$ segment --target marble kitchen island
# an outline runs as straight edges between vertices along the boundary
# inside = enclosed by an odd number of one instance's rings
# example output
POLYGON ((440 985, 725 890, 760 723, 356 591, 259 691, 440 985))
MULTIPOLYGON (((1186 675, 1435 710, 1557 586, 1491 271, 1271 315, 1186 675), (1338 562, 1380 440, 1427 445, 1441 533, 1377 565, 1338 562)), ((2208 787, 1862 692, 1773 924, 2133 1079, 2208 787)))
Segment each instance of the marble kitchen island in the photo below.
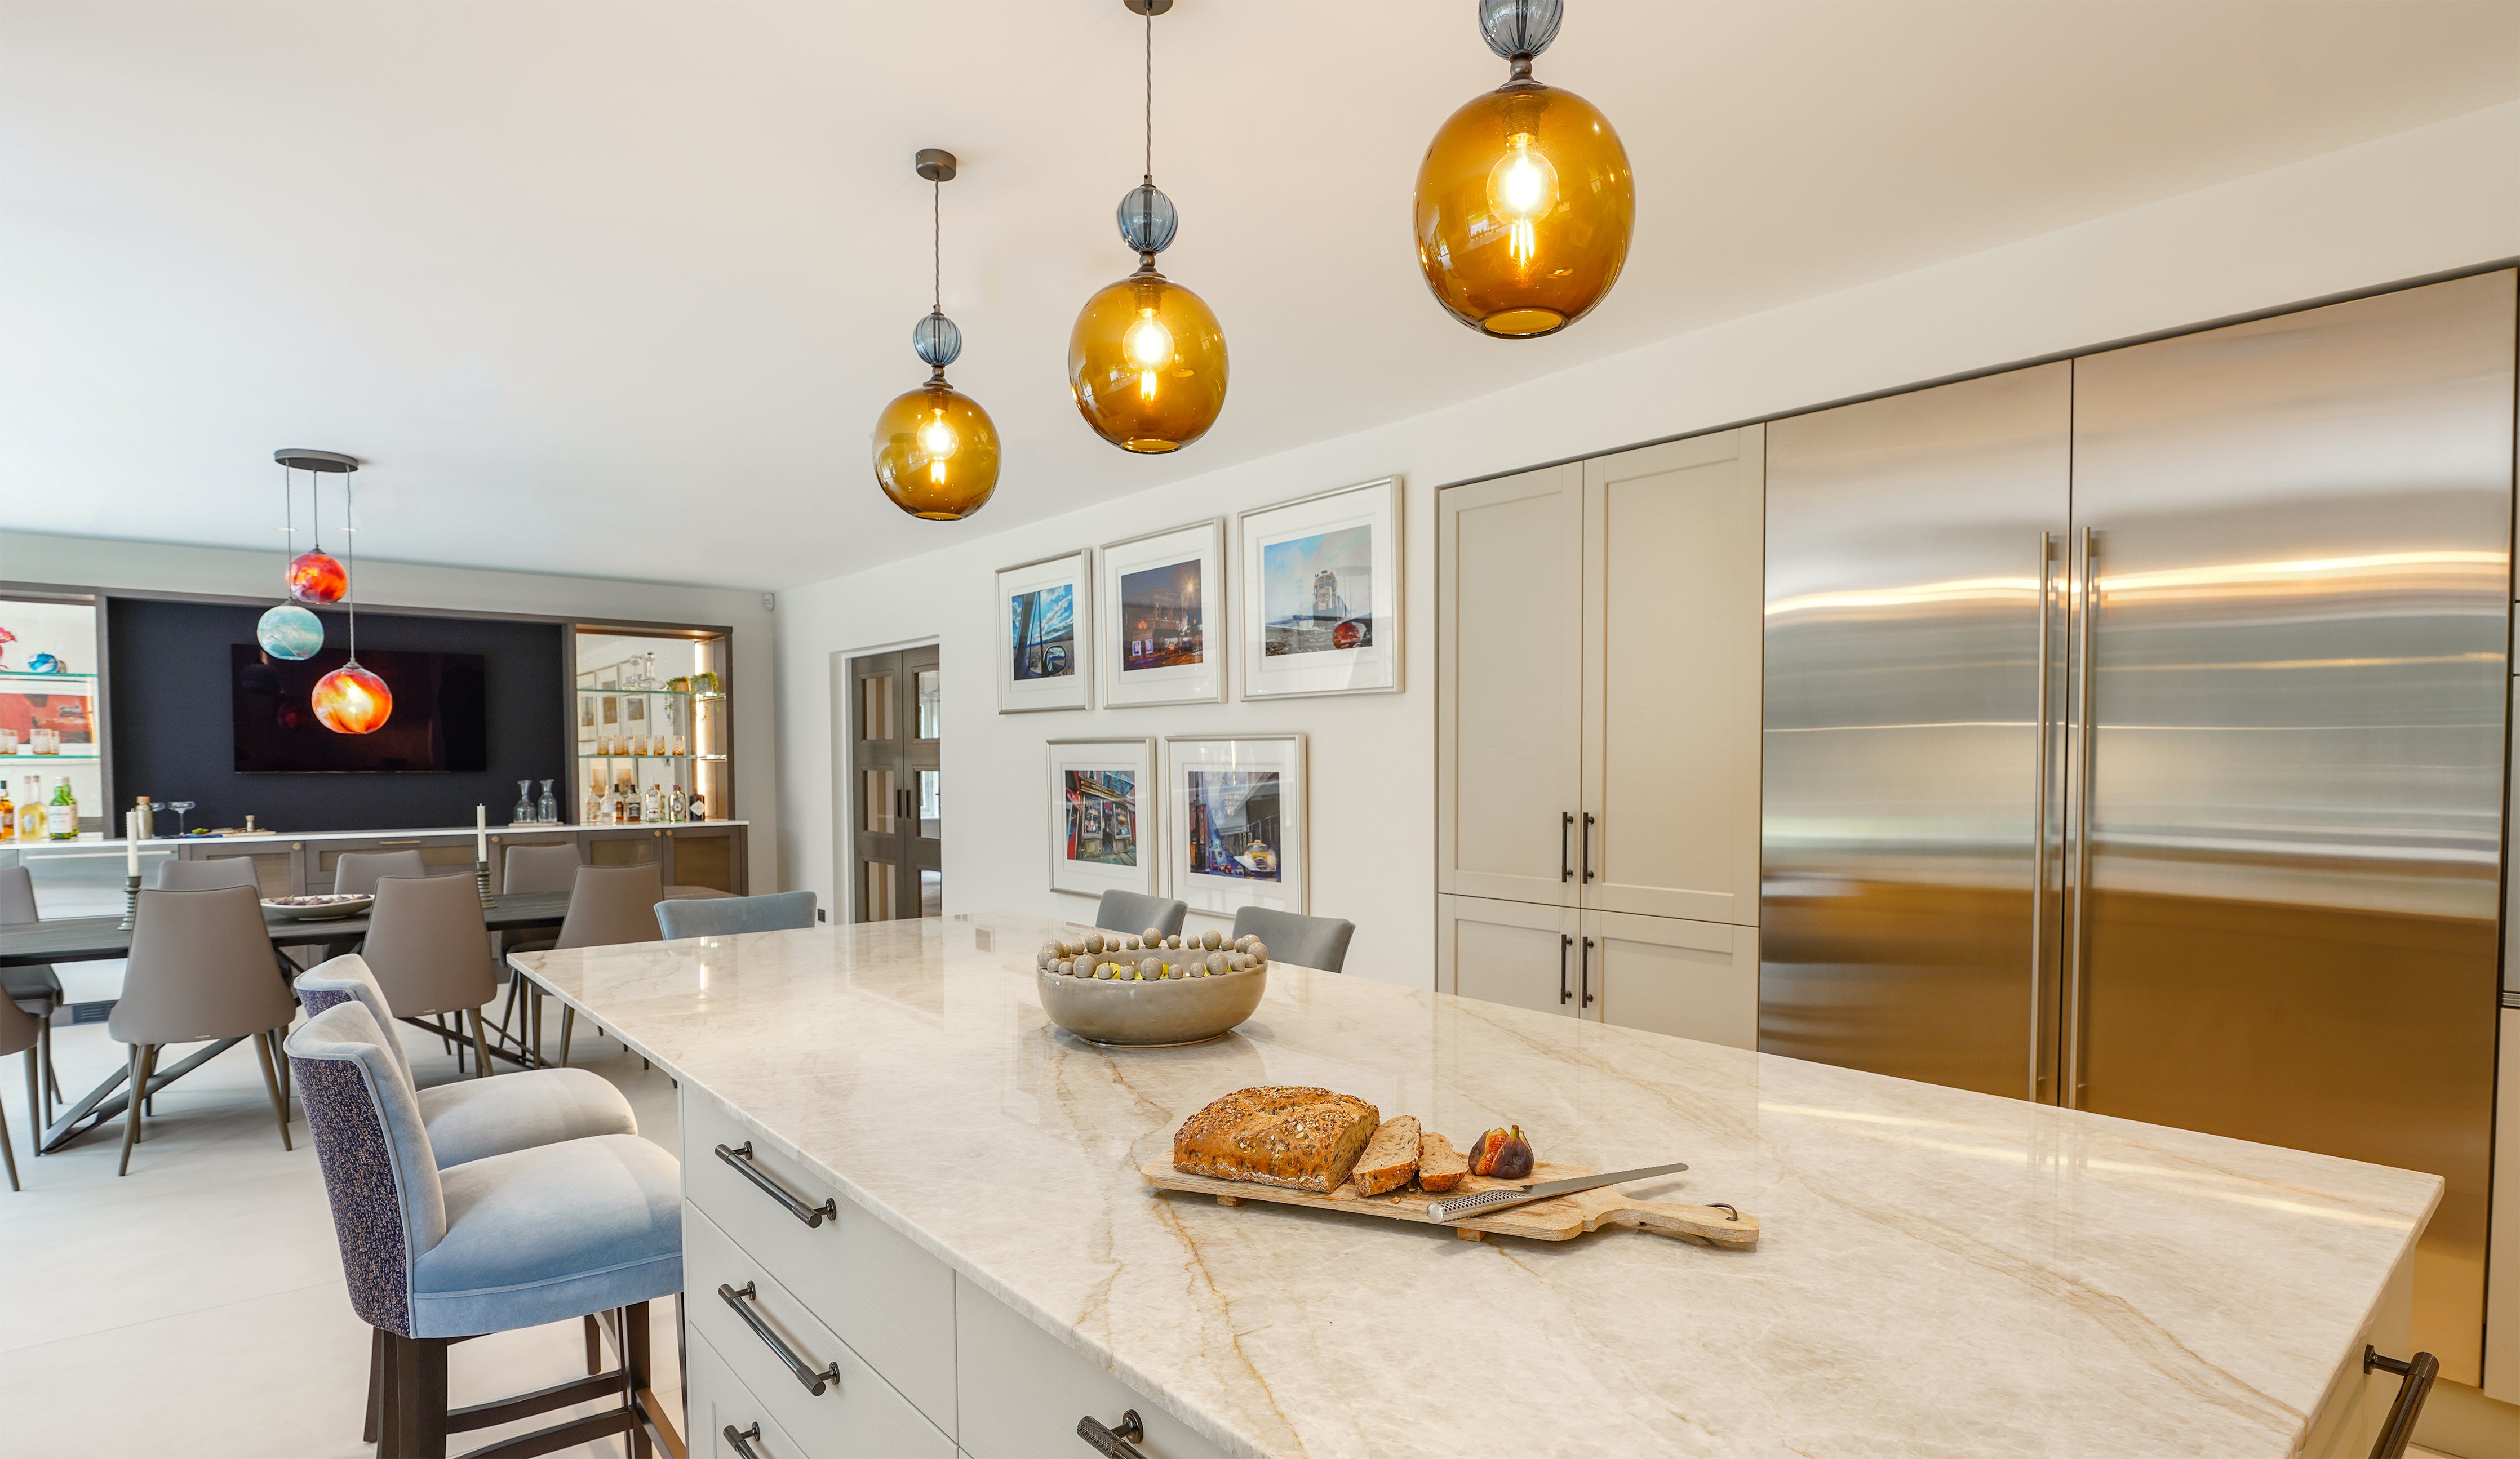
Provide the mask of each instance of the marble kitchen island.
POLYGON ((1077 1421, 1143 1414, 1148 1455, 1454 1456, 1467 1453, 1946 1456, 2365 1454, 2397 1380, 2360 1371, 2364 1343, 2406 1356, 2412 1248, 2442 1190, 2435 1176, 2145 1126, 1279 965, 1256 1015, 1227 1039, 1179 1049, 1102 1050, 1047 1024, 1034 986, 1033 951, 1059 924, 1030 915, 991 914, 519 955, 538 981, 671 1074, 682 1086, 693 1453, 800 1456, 1091 1454, 1077 1421), (1325 1084, 1465 1142, 1488 1126, 1520 1124, 1545 1159, 1607 1170, 1686 1159, 1689 1172, 1634 1187, 1642 1197, 1735 1205, 1763 1224, 1757 1249, 1733 1253, 1621 1229, 1551 1245, 1147 1190, 1137 1167, 1168 1156, 1174 1127, 1215 1095, 1256 1083, 1325 1084))

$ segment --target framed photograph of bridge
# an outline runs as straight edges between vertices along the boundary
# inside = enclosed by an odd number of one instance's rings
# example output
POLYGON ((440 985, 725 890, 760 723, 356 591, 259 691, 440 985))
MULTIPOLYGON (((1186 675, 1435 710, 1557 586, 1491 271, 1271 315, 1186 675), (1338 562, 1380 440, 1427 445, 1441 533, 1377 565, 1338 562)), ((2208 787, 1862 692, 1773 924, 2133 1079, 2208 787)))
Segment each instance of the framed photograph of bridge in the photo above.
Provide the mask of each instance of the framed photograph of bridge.
POLYGON ((1089 708, 1094 675, 1091 551, 1079 551, 1001 570, 996 574, 999 651, 1000 713, 1089 708))
POLYGON ((1239 519, 1241 602, 1239 624, 1242 698, 1397 691, 1400 687, 1402 483, 1398 477, 1388 477, 1242 513, 1239 519))
POLYGON ((1098 551, 1098 597, 1104 606, 1101 665, 1102 703, 1107 707, 1214 702, 1225 698, 1224 661, 1229 641, 1224 519, 1212 519, 1105 545, 1098 551))

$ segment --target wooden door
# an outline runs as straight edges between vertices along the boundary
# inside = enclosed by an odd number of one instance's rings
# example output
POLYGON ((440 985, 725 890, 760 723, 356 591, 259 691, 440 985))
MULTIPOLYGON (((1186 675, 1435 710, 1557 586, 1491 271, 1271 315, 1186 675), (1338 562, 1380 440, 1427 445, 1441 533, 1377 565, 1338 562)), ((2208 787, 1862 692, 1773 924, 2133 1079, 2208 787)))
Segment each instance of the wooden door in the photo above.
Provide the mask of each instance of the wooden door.
POLYGON ((1440 893, 1564 906, 1579 902, 1574 837, 1581 811, 1584 471, 1572 464, 1444 490, 1438 498, 1438 585, 1439 641, 1437 889, 1440 893))
POLYGON ((1755 425, 1600 458, 1584 463, 1586 561, 1583 685, 1584 824, 1578 826, 1578 874, 1584 905, 1595 909, 1756 925, 1759 908, 1764 427, 1755 425))
POLYGON ((1445 993, 1574 1017, 1582 1012, 1577 985, 1578 910, 1511 901, 1438 896, 1438 988, 1445 993))
POLYGON ((1578 965, 1578 1003, 1585 1017, 1642 1030, 1749 1049, 1757 1046, 1759 1021, 1757 929, 1730 924, 1601 911, 1584 912, 1578 965))
POLYGON ((849 712, 852 724, 853 917, 860 922, 942 915, 941 840, 941 684, 936 647, 927 646, 851 659, 849 712))

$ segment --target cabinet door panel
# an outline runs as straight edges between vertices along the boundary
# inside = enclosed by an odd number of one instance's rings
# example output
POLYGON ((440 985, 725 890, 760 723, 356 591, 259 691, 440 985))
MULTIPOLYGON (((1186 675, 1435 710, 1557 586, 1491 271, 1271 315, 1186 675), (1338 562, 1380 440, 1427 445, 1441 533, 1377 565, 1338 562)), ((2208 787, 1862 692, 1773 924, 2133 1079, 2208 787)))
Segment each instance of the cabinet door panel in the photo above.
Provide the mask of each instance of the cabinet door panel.
POLYGON ((1223 1459, 1224 1450, 1193 1431, 1155 1401, 1136 1392, 1087 1357, 959 1276, 956 1280, 958 1364, 963 1375, 959 1435, 962 1451, 972 1459, 1034 1459, 1038 1456, 1085 1456, 1092 1452, 1077 1431, 1080 1418, 1089 1416, 1115 1427, 1129 1411, 1139 1413, 1146 1432, 1135 1447, 1149 1459, 1223 1459))
POLYGON ((1439 896, 1438 989, 1458 995, 1570 1016, 1577 1014, 1575 953, 1578 913, 1572 909, 1490 900, 1439 896))
POLYGON ((1566 818, 1578 811, 1580 794, 1583 472, 1571 464, 1446 490, 1439 495, 1438 892, 1573 906, 1580 887, 1567 873, 1573 852, 1566 818))
POLYGON ((1589 829, 1591 880, 1584 884, 1584 905, 1603 910, 1756 925, 1758 914, 1764 426, 1751 426, 1586 462, 1585 806, 1598 820, 1589 829))
POLYGON ((1585 935, 1591 939, 1590 989, 1597 1000, 1584 1016, 1647 1031, 1748 1049, 1756 1047, 1758 1017, 1758 930, 1728 924, 1607 912, 1587 915, 1585 935))

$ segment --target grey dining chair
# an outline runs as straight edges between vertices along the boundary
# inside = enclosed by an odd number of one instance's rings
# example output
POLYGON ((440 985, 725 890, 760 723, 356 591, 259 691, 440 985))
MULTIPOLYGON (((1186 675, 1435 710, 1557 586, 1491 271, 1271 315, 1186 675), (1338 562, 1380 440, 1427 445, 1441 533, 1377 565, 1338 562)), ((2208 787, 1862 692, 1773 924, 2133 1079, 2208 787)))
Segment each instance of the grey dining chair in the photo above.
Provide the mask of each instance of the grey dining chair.
POLYGON ((380 877, 362 956, 392 1009, 403 1019, 454 1017, 455 1047, 461 1071, 466 1016, 470 1016, 476 1078, 488 1074, 488 1044, 479 1010, 497 995, 498 988, 476 883, 466 877, 423 875, 380 877))
MULTIPOLYGON (((28 1116, 31 1127, 30 1150, 40 1155, 45 1123, 44 1110, 39 1099, 36 1066, 38 1044, 43 1041, 38 1021, 11 1000, 0 1000, 0 1056, 21 1052, 27 1054, 28 1116)), ((12 1192, 22 1189, 4 1110, 0 1112, 0 1159, 4 1159, 12 1192)))
POLYGON ((669 940, 737 935, 748 933, 810 928, 816 924, 816 896, 811 890, 805 890, 747 897, 681 898, 658 901, 653 909, 663 938, 669 940))
POLYGON ((241 886, 200 891, 142 890, 123 989, 107 1024, 112 1038, 129 1046, 128 1116, 118 1174, 127 1174, 131 1151, 140 1139, 143 1115, 158 1054, 167 1044, 213 1039, 248 1039, 253 1041, 286 1150, 291 1148, 288 1109, 276 1073, 274 1045, 295 1014, 295 1001, 275 969, 272 948, 256 893, 241 886))
POLYGON ((423 877, 429 874, 418 849, 378 853, 343 853, 338 858, 335 893, 338 895, 366 895, 375 893, 380 879, 386 877, 423 877))
MULTIPOLYGON (((624 866, 581 866, 576 873, 568 907, 554 948, 563 950, 660 941, 662 936, 655 909, 662 897, 661 867, 652 861, 624 866)), ((573 1023, 573 1008, 563 1007, 560 1063, 567 1066, 573 1023)))
POLYGON ((1325 918, 1255 906, 1245 906, 1238 909, 1232 935, 1237 940, 1246 935, 1256 935, 1267 949, 1270 960, 1339 973, 1355 925, 1344 919, 1325 918))
MULTIPOLYGON (((576 843, 509 846, 502 862, 501 895, 525 895, 571 892, 582 858, 576 843)), ((556 939, 556 932, 527 932, 520 936, 500 935, 500 970, 509 987, 498 1027, 503 1040, 524 991, 524 983, 505 961, 507 953, 551 950, 556 939)))
POLYGON ((170 860, 158 867, 157 889, 171 891, 198 891, 236 887, 259 890, 259 878, 254 861, 248 857, 225 857, 194 861, 170 860))
MULTIPOLYGON (((9 1003, 33 1018, 37 1043, 29 1051, 28 1069, 30 1107, 41 1106, 36 1126, 38 1132, 48 1123, 53 1105, 61 1096, 51 1046, 51 1019, 66 998, 56 970, 49 963, 0 968, 0 990, 9 1003), (36 1094, 39 1077, 42 1093, 36 1094)), ((23 866, 0 867, 0 924, 22 924, 40 921, 29 869, 23 866)))
POLYGON ((1102 894, 1093 924, 1098 928, 1140 934, 1151 929, 1167 937, 1182 932, 1187 910, 1186 902, 1120 890, 1110 890, 1102 894))

